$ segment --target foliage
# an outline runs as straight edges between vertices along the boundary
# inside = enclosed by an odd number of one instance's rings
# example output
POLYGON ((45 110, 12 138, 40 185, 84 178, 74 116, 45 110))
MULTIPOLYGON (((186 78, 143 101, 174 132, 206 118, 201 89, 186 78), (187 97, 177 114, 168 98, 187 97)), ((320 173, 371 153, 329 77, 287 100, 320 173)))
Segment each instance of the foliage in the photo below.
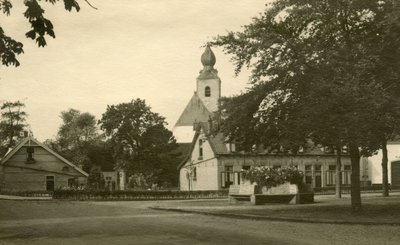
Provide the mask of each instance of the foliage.
POLYGON ((81 165, 84 171, 89 172, 93 165, 101 167, 102 171, 113 171, 115 164, 114 160, 112 156, 113 153, 111 145, 105 139, 104 135, 99 134, 96 123, 96 120, 94 116, 88 112, 82 113, 78 110, 70 109, 69 110, 60 112, 63 123, 60 127, 55 141, 51 140, 46 140, 44 143, 53 150, 61 155, 76 165, 81 165))
POLYGON ((268 188, 274 187, 283 184, 287 182, 294 184, 302 185, 303 181, 303 173, 295 167, 284 167, 276 169, 266 166, 255 166, 257 167, 252 167, 248 170, 241 170, 242 179, 250 181, 252 184, 255 183, 259 186, 263 187, 264 186, 268 188))
POLYGON ((83 142, 86 142, 96 137, 97 136, 97 132, 95 116, 87 112, 82 114, 79 110, 71 109, 67 110, 69 111, 62 111, 60 116, 64 122, 60 127, 58 132, 57 139, 61 147, 65 149, 80 148, 83 142))
POLYGON ((86 189, 93 190, 99 190, 104 189, 105 183, 104 177, 103 176, 101 172, 101 167, 97 166, 93 166, 90 170, 89 175, 87 180, 87 184, 86 189))
MULTIPOLYGON (((26 7, 26 11, 24 12, 24 16, 28 21, 31 25, 31 30, 26 33, 25 36, 30 39, 35 40, 39 47, 43 47, 46 46, 46 42, 45 35, 55 38, 55 34, 53 25, 50 20, 45 18, 44 13, 45 12, 40 5, 38 0, 25 0, 24 4, 26 7)), ((16 55, 23 53, 23 44, 19 42, 8 36, 6 36, 4 31, 0 26, 0 57, 2 64, 7 66, 12 65, 16 66, 16 67, 20 65, 19 61, 16 59, 16 55)), ((5 15, 10 15, 11 11, 12 5, 10 0, 0 0, 0 9, 5 15)), ((70 11, 74 8, 78 12, 80 9, 78 2, 74 0, 63 0, 64 4, 66 10, 70 11)), ((54 5, 58 0, 45 0, 45 2, 49 2, 54 5)))
MULTIPOLYGON (((359 189, 359 169, 360 147, 362 155, 369 156, 378 150, 384 141, 396 131, 400 121, 398 93, 400 89, 398 68, 400 64, 398 57, 400 45, 397 41, 400 31, 398 16, 400 5, 395 1, 354 0, 319 1, 313 0, 277 0, 270 4, 262 15, 257 17, 240 32, 229 32, 225 35, 217 37, 211 44, 224 47, 226 53, 232 54, 237 73, 245 66, 252 69, 250 80, 255 86, 248 92, 266 95, 258 108, 254 106, 248 107, 251 111, 246 113, 253 117, 247 119, 251 128, 257 128, 258 133, 243 141, 255 141, 253 137, 274 141, 278 144, 285 142, 301 143, 302 140, 311 139, 317 144, 334 147, 349 146, 353 170, 352 179, 352 208, 361 209, 361 201, 359 189), (264 137, 269 134, 273 137, 264 137)), ((235 133, 235 127, 228 127, 228 131, 235 133)), ((228 112, 228 117, 233 118, 237 114, 228 112)))
POLYGON ((99 123, 104 131, 113 150, 113 155, 118 168, 124 169, 129 175, 138 174, 143 174, 146 178, 145 182, 149 184, 156 183, 160 185, 164 182, 172 182, 176 183, 177 171, 174 165, 176 162, 176 157, 173 151, 178 147, 171 131, 165 128, 166 123, 165 118, 156 113, 152 112, 150 107, 146 105, 145 100, 137 99, 127 103, 123 103, 116 105, 108 106, 99 123))
POLYGON ((14 146, 17 140, 21 138, 20 134, 26 126, 25 122, 27 115, 23 110, 25 104, 19 101, 13 102, 9 102, 7 101, 2 103, 1 110, 0 133, 0 145, 2 146, 1 155, 4 155, 4 150, 14 146))

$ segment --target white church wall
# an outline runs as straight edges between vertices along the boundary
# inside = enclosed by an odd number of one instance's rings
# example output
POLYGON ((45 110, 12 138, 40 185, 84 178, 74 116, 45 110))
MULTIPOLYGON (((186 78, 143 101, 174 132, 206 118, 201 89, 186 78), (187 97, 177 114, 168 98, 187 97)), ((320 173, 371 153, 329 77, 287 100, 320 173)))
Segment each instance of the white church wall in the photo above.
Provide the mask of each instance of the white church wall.
POLYGON ((193 126, 180 126, 178 127, 174 127, 172 130, 172 132, 178 144, 179 143, 191 143, 195 134, 195 131, 193 130, 193 126))

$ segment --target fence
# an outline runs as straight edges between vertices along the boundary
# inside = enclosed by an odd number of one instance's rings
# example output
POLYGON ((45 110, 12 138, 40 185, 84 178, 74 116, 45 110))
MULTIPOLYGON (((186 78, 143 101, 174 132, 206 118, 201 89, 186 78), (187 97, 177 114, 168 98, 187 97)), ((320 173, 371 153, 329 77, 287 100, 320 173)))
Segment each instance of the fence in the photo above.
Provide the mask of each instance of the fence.
POLYGON ((102 191, 92 191, 70 190, 56 190, 53 194, 53 199, 85 200, 119 200, 123 201, 128 200, 172 200, 195 199, 207 199, 228 198, 228 190, 210 191, 190 191, 190 193, 187 191, 110 191, 106 190, 102 191))
MULTIPOLYGON (((314 188, 314 194, 317 195, 331 195, 335 194, 335 186, 330 186, 332 187, 324 187, 314 188)), ((361 186, 360 189, 362 193, 377 193, 382 192, 382 185, 374 185, 372 186, 361 186)), ((351 187, 349 186, 342 186, 341 191, 342 194, 350 194, 351 192, 351 187)), ((400 192, 400 186, 389 186, 389 192, 400 192)))

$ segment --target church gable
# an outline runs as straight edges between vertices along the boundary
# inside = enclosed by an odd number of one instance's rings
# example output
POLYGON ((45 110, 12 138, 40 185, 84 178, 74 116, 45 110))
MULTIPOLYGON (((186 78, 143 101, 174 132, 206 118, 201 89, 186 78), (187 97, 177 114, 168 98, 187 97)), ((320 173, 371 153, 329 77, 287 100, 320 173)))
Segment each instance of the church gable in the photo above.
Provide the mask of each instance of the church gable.
POLYGON ((213 114, 208 110, 199 97, 196 92, 195 92, 188 104, 175 125, 175 127, 182 126, 192 126, 196 122, 204 122, 208 121, 209 117, 213 114))

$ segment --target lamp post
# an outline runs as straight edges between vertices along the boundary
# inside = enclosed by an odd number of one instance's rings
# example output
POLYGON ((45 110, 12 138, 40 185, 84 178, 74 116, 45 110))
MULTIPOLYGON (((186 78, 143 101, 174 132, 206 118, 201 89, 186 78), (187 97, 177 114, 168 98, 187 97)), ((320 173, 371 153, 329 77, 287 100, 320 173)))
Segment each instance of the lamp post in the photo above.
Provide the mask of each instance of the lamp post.
POLYGON ((188 196, 190 200, 190 194, 191 182, 193 178, 193 172, 194 166, 193 168, 194 162, 194 161, 193 159, 187 167, 186 165, 186 176, 188 180, 188 196))

